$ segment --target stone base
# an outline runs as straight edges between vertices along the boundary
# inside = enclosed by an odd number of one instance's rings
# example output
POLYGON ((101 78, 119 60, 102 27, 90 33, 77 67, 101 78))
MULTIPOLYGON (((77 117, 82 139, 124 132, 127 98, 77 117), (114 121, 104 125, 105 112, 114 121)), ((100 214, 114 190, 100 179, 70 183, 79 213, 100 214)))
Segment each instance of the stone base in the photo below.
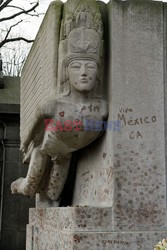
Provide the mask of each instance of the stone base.
POLYGON ((26 250, 74 250, 118 250, 116 249, 125 250, 136 250, 140 249, 145 250, 153 250, 155 244, 167 236, 167 231, 150 231, 122 232, 114 232, 112 222, 112 209, 110 208, 69 207, 67 208, 46 208, 30 209, 30 223, 27 227, 27 239, 26 250))

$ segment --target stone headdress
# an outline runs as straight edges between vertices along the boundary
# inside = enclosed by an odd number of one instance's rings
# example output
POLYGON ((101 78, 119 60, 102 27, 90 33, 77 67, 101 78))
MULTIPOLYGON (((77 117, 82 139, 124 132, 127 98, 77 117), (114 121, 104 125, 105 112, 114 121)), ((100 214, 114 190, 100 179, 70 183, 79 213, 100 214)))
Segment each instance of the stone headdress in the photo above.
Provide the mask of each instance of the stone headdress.
MULTIPOLYGON (((87 1, 83 0, 78 3, 78 1, 73 1, 73 9, 75 7, 75 12, 69 8, 71 8, 72 2, 65 6, 63 19, 61 23, 60 41, 59 48, 58 86, 58 92, 64 94, 68 94, 70 88, 68 78, 67 69, 68 65, 72 60, 81 59, 85 59, 92 60, 96 62, 98 66, 98 75, 103 75, 101 74, 103 51, 103 23, 102 23, 100 11, 96 2, 94 1, 87 1)), ((100 88, 101 79, 97 76, 99 88, 97 88, 97 92, 101 93, 100 88)))

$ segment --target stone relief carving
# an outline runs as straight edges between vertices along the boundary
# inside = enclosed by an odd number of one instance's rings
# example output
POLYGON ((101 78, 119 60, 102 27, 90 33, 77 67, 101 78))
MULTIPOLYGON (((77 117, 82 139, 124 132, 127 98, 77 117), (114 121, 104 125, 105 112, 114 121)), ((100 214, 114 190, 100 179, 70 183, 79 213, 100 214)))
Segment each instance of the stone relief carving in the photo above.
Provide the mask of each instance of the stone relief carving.
POLYGON ((67 37, 73 28, 73 16, 71 14, 67 14, 65 19, 64 26, 64 31, 65 35, 64 33, 65 37, 67 37))
POLYGON ((68 175, 71 158, 73 152, 82 148, 90 144, 101 135, 101 131, 86 131, 85 129, 87 120, 101 121, 106 119, 108 114, 107 103, 104 97, 103 92, 102 73, 103 65, 102 61, 103 57, 103 41, 102 34, 103 30, 101 16, 98 5, 95 10, 90 1, 80 1, 73 15, 67 8, 61 24, 59 51, 59 81, 57 85, 60 94, 48 100, 42 105, 38 107, 34 123, 31 130, 26 140, 22 144, 22 150, 24 154, 24 161, 29 161, 29 168, 26 178, 20 178, 11 184, 12 193, 19 193, 25 195, 32 196, 36 193, 45 193, 45 196, 54 201, 59 201, 62 191, 68 175), (51 161, 51 168, 48 167, 51 161))
POLYGON ((80 6, 79 4, 79 6, 76 12, 75 11, 76 21, 76 26, 79 27, 84 27, 88 29, 90 29, 92 26, 93 20, 92 13, 91 15, 90 10, 87 4, 83 3, 82 2, 80 6))
POLYGON ((103 24, 101 20, 103 20, 101 18, 101 14, 97 12, 94 19, 95 19, 95 21, 94 25, 95 29, 100 36, 102 37, 103 33, 103 24))

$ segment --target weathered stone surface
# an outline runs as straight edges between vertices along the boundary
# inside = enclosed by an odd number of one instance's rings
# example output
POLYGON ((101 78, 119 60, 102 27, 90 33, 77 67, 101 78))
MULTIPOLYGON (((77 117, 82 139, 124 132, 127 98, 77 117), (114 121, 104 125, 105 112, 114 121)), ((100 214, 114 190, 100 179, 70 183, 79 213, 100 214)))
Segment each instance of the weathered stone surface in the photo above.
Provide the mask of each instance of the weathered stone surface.
MULTIPOLYGON (((49 249, 68 250, 72 249, 107 250, 111 249, 132 250, 136 249, 152 250, 155 244, 167 235, 166 200, 165 136, 164 101, 164 87, 166 72, 166 49, 164 45, 166 40, 166 17, 163 3, 150 1, 114 1, 108 5, 109 19, 109 43, 110 51, 108 58, 109 75, 107 74, 108 85, 109 115, 109 121, 115 122, 107 131, 103 138, 80 151, 78 156, 77 171, 73 201, 73 205, 84 207, 64 208, 43 208, 31 210, 30 221, 28 228, 27 249, 49 249), (121 121, 121 132, 118 124, 117 120, 121 121), (91 208, 83 206, 91 206, 91 208)), ((61 33, 61 37, 69 36, 73 18, 69 15, 64 24, 64 33, 61 33)), ((60 55, 60 63, 58 71, 60 73, 63 66, 65 44, 61 42, 59 49, 60 55)), ((85 23, 84 18, 80 20, 78 11, 77 15, 78 30, 85 23)), ((70 54, 72 49, 78 46, 73 39, 73 43, 68 43, 70 54)), ((62 106, 58 106, 58 113, 64 117, 64 110, 60 110, 62 106)), ((62 87, 62 93, 68 88, 65 83, 62 87)), ((70 8, 71 1, 69 1, 65 9, 70 8)), ((78 95, 74 95, 74 101, 78 100, 78 95)), ((63 149, 62 144, 58 140, 59 147, 63 149)), ((72 111, 74 114, 74 109, 68 104, 72 111)), ((75 82, 70 75, 71 82, 75 82)), ((82 57, 80 64, 84 63, 82 57)), ((85 104, 84 108, 89 109, 85 104)), ((61 91, 61 83, 59 86, 61 91)))
POLYGON ((43 225, 50 226, 58 230, 84 231, 94 231, 94 230, 103 232, 108 231, 112 231, 112 225, 113 227, 112 218, 112 209, 110 208, 99 208, 81 207, 83 208, 75 207, 70 207, 66 208, 42 208, 30 209, 30 218, 29 223, 34 225, 38 225, 42 227, 43 225))
POLYGON ((127 232, 112 232, 110 222, 112 225, 111 214, 111 209, 97 208, 83 208, 57 208, 35 209, 31 209, 30 214, 30 223, 27 228, 27 246, 26 250, 38 249, 43 250, 45 249, 50 250, 83 250, 87 249, 92 250, 115 250, 119 249, 124 250, 136 250, 141 249, 148 250, 152 250, 154 246, 158 241, 166 236, 167 231, 161 231, 143 232, 139 230, 135 232, 131 231, 127 232))
POLYGON ((121 132, 107 131, 102 143, 92 145, 80 152, 73 204, 77 205, 110 206, 114 205, 114 213, 113 222, 115 231, 148 230, 161 230, 166 229, 166 185, 165 152, 164 109, 164 76, 165 72, 164 63, 164 55, 166 50, 163 43, 166 33, 164 29, 163 8, 163 3, 159 2, 131 1, 114 1, 109 5, 110 21, 110 35, 112 62, 110 65, 109 101, 109 120, 121 120, 121 132))
POLYGON ((166 184, 165 149, 164 112, 164 47, 163 41, 164 37, 164 27, 163 12, 163 3, 159 2, 140 2, 121 3, 113 2, 112 31, 112 61, 112 100, 114 107, 112 105, 112 112, 113 118, 120 117, 122 124, 122 130, 118 137, 113 133, 113 155, 115 171, 115 201, 114 205, 115 209, 115 230, 161 230, 166 229, 167 224, 166 215, 166 184), (118 36, 117 30, 120 31, 118 36))
POLYGON ((63 11, 61 2, 55 2, 51 4, 41 29, 37 36, 36 40, 24 69, 22 79, 22 100, 27 97, 31 104, 28 104, 32 107, 27 114, 27 100, 22 103, 21 144, 21 148, 24 154, 24 160, 30 164, 26 178, 20 178, 11 184, 12 193, 17 193, 30 196, 39 193, 46 198, 55 201, 59 201, 68 175, 72 153, 90 144, 95 140, 102 135, 101 127, 95 123, 102 122, 106 119, 108 114, 107 101, 105 100, 102 82, 103 78, 103 27, 102 19, 98 4, 94 1, 74 1, 76 0, 65 3, 63 11), (36 52, 41 60, 41 55, 37 53, 38 46, 47 51, 41 43, 43 40, 40 39, 43 34, 47 33, 49 19, 49 13, 55 17, 53 26, 56 30, 56 35, 60 30, 60 38, 53 35, 54 43, 54 51, 59 52, 51 58, 55 60, 56 67, 52 67, 52 72, 58 72, 58 78, 54 77, 51 87, 53 91, 48 96, 44 90, 44 80, 39 81, 40 77, 46 74, 38 71, 38 65, 33 60, 36 52), (31 93, 34 82, 32 76, 28 83, 26 67, 31 66, 31 60, 37 68, 33 72, 36 76, 39 86, 35 85, 36 91, 31 93), (31 118, 32 113, 36 114, 33 120, 31 118), (31 91, 26 91, 29 86, 31 91), (88 124, 91 124, 91 130, 88 124), (59 96, 55 91, 56 88, 59 96))

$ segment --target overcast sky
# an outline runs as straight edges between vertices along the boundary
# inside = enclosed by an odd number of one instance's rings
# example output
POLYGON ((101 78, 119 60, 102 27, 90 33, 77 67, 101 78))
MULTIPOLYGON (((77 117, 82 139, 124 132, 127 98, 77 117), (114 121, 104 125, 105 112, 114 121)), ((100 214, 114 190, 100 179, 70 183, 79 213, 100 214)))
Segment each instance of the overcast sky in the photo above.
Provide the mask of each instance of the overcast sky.
MULTIPOLYGON (((26 23, 25 21, 23 22, 19 25, 19 30, 17 26, 13 29, 11 30, 18 34, 19 33, 30 39, 34 39, 37 32, 40 26, 43 16, 37 17, 29 17, 27 20, 27 16, 24 16, 24 19, 26 19, 26 23)), ((39 0, 39 5, 37 9, 38 13, 45 13, 49 5, 53 0, 39 0)), ((12 3, 12 5, 21 6, 19 7, 24 7, 25 9, 29 9, 30 5, 29 6, 30 0, 13 0, 12 3)), ((1 17, 6 16, 7 12, 6 14, 7 10, 9 14, 11 14, 12 8, 5 8, 4 13, 2 10, 1 15, 1 17)), ((17 19, 11 21, 11 25, 13 25, 16 21, 17 23, 17 19)), ((109 0, 101 0, 104 2, 109 2, 109 0)), ((66 2, 66 0, 62 0, 62 2, 66 2)), ((9 21, 6 23, 10 24, 9 21)), ((16 11, 18 11, 17 8, 16 11)), ((5 21, 4 24, 5 26, 5 21)), ((33 2, 32 0, 31 2, 33 2)), ((19 18, 18 20, 20 20, 19 18)))
MULTIPOLYGON (((33 21, 31 18, 31 22, 23 25, 22 28, 27 36, 29 36, 33 38, 34 38, 34 37, 38 30, 41 22, 42 21, 42 17, 40 18, 33 18, 33 21)), ((49 5, 53 0, 40 0, 39 3, 38 12, 43 12, 45 13, 49 5)), ((108 0, 102 0, 102 1, 107 3, 108 2, 110 1, 108 0)), ((62 0, 62 2, 66 2, 66 0, 62 0)))

